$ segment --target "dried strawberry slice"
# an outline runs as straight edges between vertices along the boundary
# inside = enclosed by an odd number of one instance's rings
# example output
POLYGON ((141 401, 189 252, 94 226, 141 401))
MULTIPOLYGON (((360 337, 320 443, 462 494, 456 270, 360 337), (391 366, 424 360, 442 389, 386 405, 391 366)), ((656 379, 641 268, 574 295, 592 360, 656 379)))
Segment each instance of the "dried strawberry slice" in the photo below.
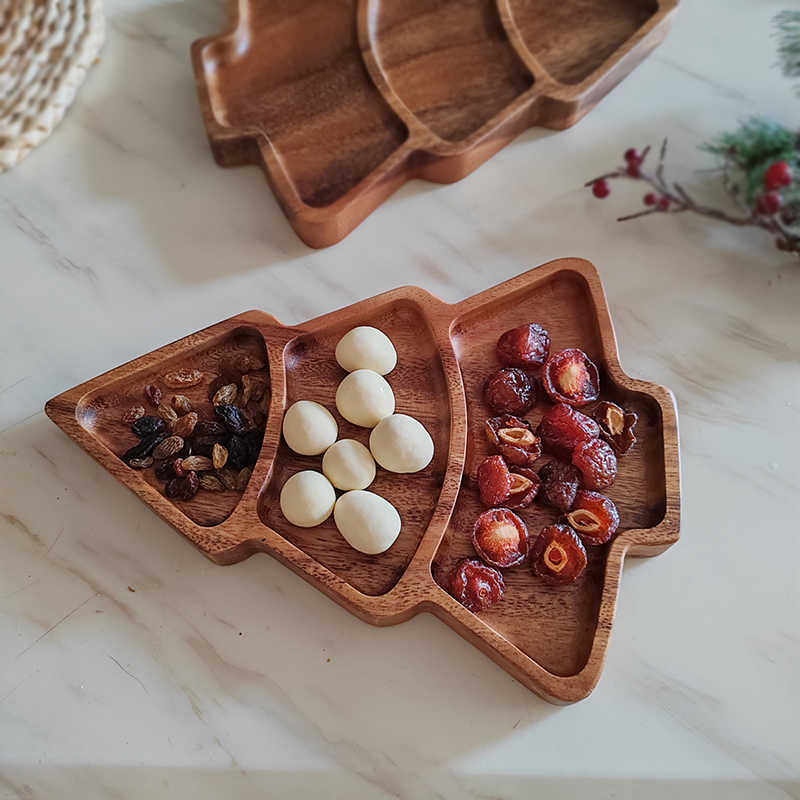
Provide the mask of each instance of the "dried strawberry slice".
POLYGON ((550 348, 550 336, 548 331, 536 323, 529 323, 507 331, 499 338, 496 349, 498 358, 502 364, 513 367, 530 368, 542 366, 548 357, 550 348))
POLYGON ((485 387, 485 397, 488 405, 494 414, 514 414, 523 413, 531 408, 535 403, 536 396, 534 386, 525 372, 516 368, 505 368, 497 371, 488 378, 485 387))
POLYGON ((505 587, 503 576, 498 570, 488 566, 476 559, 464 559, 459 561, 449 579, 448 583, 451 593, 461 604, 474 613, 485 610, 495 603, 502 599, 505 587))
POLYGON ((588 442, 584 442, 576 447, 572 455, 572 464, 579 469, 582 475, 583 485, 589 490, 598 490, 612 486, 617 475, 617 460, 613 450, 607 443, 599 439, 595 439, 588 442))
POLYGON ((481 500, 485 505, 494 506, 502 504, 508 497, 511 490, 512 482, 509 470, 502 456, 497 455, 486 458, 477 469, 477 479, 481 500))
POLYGON ((546 504, 565 512, 571 508, 580 484, 580 472, 576 467, 556 461, 552 461, 543 466, 539 473, 541 481, 540 497, 546 504))
POLYGON ((597 367, 582 350, 575 348, 560 351, 550 356, 544 367, 542 379, 546 391, 554 402, 562 402, 572 406, 579 407, 595 401, 599 395, 599 375, 597 367))
POLYGON ((535 498, 541 485, 541 481, 537 473, 533 470, 528 468, 520 467, 511 471, 511 486, 506 503, 508 507, 513 509, 524 508, 530 505, 535 498))
POLYGON ((541 456, 541 440, 533 431, 529 422, 512 415, 502 415, 486 420, 485 427, 487 437, 509 464, 522 467, 530 466, 541 456))
POLYGON ((557 524, 543 528, 532 547, 531 558, 532 572, 552 583, 566 583, 573 582, 583 574, 587 563, 587 555, 583 543, 569 525, 557 524))
POLYGON ((600 427, 595 420, 564 403, 559 403, 546 412, 542 418, 538 431, 545 449, 557 456, 568 459, 576 446, 582 442, 597 438, 600 434, 600 427))
POLYGON ((586 545, 601 545, 609 541, 616 531, 619 524, 619 514, 615 505, 610 499, 596 492, 580 490, 577 494, 572 509, 566 516, 566 520, 586 545))
POLYGON ((495 508, 483 513, 476 522, 473 533, 473 546, 480 557, 487 563, 495 567, 504 568, 515 566, 524 560, 528 551, 528 531, 524 522, 508 508, 495 508))

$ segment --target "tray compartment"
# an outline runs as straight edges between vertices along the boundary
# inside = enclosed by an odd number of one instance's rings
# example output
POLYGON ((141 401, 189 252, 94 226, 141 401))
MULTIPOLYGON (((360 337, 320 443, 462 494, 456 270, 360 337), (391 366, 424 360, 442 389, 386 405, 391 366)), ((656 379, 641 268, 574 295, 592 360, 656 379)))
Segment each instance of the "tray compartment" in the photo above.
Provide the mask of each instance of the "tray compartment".
MULTIPOLYGON (((85 394, 78 403, 74 414, 80 426, 120 459, 120 466, 139 476, 163 495, 164 483, 156 479, 153 469, 133 470, 124 466, 120 458, 127 449, 139 441, 128 424, 122 421, 122 416, 130 406, 143 406, 148 414, 157 414, 143 394, 144 385, 154 383, 162 387, 163 401, 168 403, 173 394, 185 394, 191 400, 193 408, 204 419, 214 418, 213 409, 208 397, 208 386, 218 376, 221 364, 244 354, 256 357, 266 365, 264 373, 269 377, 266 351, 262 335, 255 329, 243 326, 229 333, 221 334, 209 343, 185 350, 181 355, 172 357, 130 374, 124 374, 85 394), (204 377, 200 384, 182 389, 168 389, 162 379, 165 373, 178 368, 200 369, 204 377)), ((243 493, 236 491, 214 493, 200 490, 190 501, 170 500, 187 518, 200 525, 213 527, 228 518, 240 501, 243 493)))
POLYGON ((248 131, 264 137, 275 152, 300 200, 310 207, 329 206, 353 188, 404 142, 408 134, 404 125, 390 109, 370 79, 360 55, 355 22, 357 0, 281 0, 277 2, 250 3, 244 1, 239 25, 233 33, 203 46, 200 56, 207 79, 210 103, 215 120, 223 127, 248 131))
POLYGON ((495 0, 369 0, 368 20, 371 49, 391 88, 411 112, 428 128, 444 140, 461 141, 477 131, 533 85, 534 80, 509 43, 499 17, 495 0))
POLYGON ((440 494, 447 464, 450 426, 450 405, 441 359, 423 309, 409 299, 390 302, 364 317, 326 324, 289 342, 285 351, 287 407, 297 400, 310 399, 322 404, 333 413, 339 426, 339 438, 354 438, 368 446, 370 430, 352 425, 341 417, 335 406, 335 391, 346 374, 334 359, 335 346, 342 335, 357 325, 371 325, 382 330, 390 337, 398 353, 398 365, 386 378, 395 392, 397 413, 407 413, 419 419, 433 436, 435 448, 433 462, 422 472, 409 475, 397 475, 378 468, 376 479, 369 489, 384 497, 396 506, 402 519, 402 529, 397 541, 386 553, 376 557, 363 554, 351 548, 338 532, 331 516, 322 526, 306 529, 290 525, 281 514, 278 500, 282 484, 295 472, 305 469, 321 470, 321 456, 308 457, 296 455, 281 440, 270 481, 260 495, 258 511, 261 521, 365 595, 385 594, 398 582, 416 551, 427 528, 440 494))
MULTIPOLYGON (((464 478, 452 519, 433 562, 432 573, 441 586, 460 557, 475 557, 470 538, 476 517, 485 509, 479 500, 474 476, 481 461, 492 452, 482 428, 490 414, 483 399, 483 382, 496 367, 495 343, 503 331, 529 321, 537 321, 551 332, 552 352, 572 346, 582 347, 599 366, 603 363, 603 348, 595 309, 584 277, 576 272, 561 271, 551 279, 499 297, 456 319, 451 329, 453 345, 460 364, 467 402, 468 438, 464 478)), ((525 566, 505 571, 507 590, 504 600, 478 618, 551 673, 560 676, 576 675, 584 667, 593 646, 605 575, 608 547, 588 548, 589 562, 585 575, 576 583, 561 587, 548 586, 525 566)), ((620 458, 618 479, 606 493, 617 505, 621 515, 620 531, 655 527, 664 516, 666 505, 663 435, 660 408, 651 397, 613 384, 605 369, 601 377, 601 398, 615 400, 639 414, 637 446, 627 455, 620 458)), ((557 521, 560 512, 536 504, 519 512, 533 536, 545 525, 557 521)), ((549 403, 541 393, 537 405, 526 416, 536 428, 549 403)), ((548 459, 543 457, 537 469, 548 459)))
POLYGON ((624 46, 659 9, 658 0, 559 0, 505 0, 521 36, 529 50, 552 77, 565 85, 579 84, 624 46))

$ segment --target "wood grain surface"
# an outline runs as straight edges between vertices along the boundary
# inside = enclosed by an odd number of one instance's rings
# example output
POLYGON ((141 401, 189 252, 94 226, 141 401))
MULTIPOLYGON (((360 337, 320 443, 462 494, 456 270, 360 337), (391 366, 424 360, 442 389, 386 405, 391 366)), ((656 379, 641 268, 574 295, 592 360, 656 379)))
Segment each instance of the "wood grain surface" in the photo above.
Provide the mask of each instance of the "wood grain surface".
MULTIPOLYGON (((613 621, 624 555, 656 555, 679 539, 680 485, 676 410, 671 393, 663 387, 629 378, 620 367, 614 333, 601 283, 593 265, 581 259, 558 259, 452 306, 415 287, 400 288, 294 327, 283 326, 265 312, 249 311, 178 341, 76 387, 47 402, 46 413, 115 476, 217 564, 234 563, 258 551, 271 554, 358 617, 378 626, 398 623, 424 610, 435 614, 535 692, 554 702, 572 702, 588 695, 600 676, 613 621), (608 492, 621 512, 620 532, 608 547, 591 549, 589 569, 577 583, 563 587, 546 586, 524 566, 506 572, 507 598, 480 616, 469 612, 441 587, 455 559, 471 553, 471 528, 480 509, 473 482, 476 465, 488 450, 481 427, 488 414, 482 399, 481 385, 495 364, 494 345, 502 331, 527 321, 538 321, 550 330, 554 348, 583 347, 601 368, 602 399, 613 399, 639 412, 639 442, 630 454, 621 458, 618 480, 608 492), (282 412, 296 398, 322 401, 337 417, 341 434, 366 442, 367 431, 353 428, 336 413, 332 397, 344 373, 332 359, 335 345, 342 333, 359 324, 376 324, 392 338, 400 356, 397 368, 387 376, 397 396, 397 410, 420 418, 434 437, 435 459, 422 473, 395 476, 380 470, 373 488, 397 507, 404 525, 396 544, 381 556, 364 556, 349 547, 330 521, 315 529, 293 528, 281 516, 276 499, 285 477, 300 469, 319 466, 320 459, 296 456, 281 441, 282 412), (146 382, 178 366, 196 365, 211 382, 221 359, 234 352, 266 355, 272 395, 261 454, 245 493, 200 494, 192 501, 175 505, 146 474, 128 468, 118 457, 132 441, 120 411, 146 382)), ((521 512, 533 534, 554 515, 537 506, 521 512)), ((527 417, 535 424, 549 403, 542 398, 527 417)), ((195 387, 199 404, 208 385, 195 387)))
POLYGON ((578 121, 661 41, 679 0, 560 0, 341 0, 299 0, 295 2, 240 0, 231 3, 231 28, 226 33, 195 41, 191 49, 200 103, 213 154, 221 165, 257 164, 261 166, 293 228, 308 245, 321 248, 341 240, 403 182, 416 177, 447 183, 463 178, 530 125, 562 129, 578 121))

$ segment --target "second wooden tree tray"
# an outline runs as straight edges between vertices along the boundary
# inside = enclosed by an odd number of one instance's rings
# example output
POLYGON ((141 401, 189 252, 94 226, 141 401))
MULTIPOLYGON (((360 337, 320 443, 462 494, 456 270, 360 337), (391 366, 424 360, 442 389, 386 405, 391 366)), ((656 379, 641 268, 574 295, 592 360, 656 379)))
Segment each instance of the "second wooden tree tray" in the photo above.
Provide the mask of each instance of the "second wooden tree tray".
MULTIPOLYGON (((292 328, 261 311, 246 312, 155 351, 70 390, 47 403, 47 414, 106 468, 217 564, 231 564, 258 552, 268 552, 361 619, 378 626, 399 623, 424 610, 435 614, 532 690, 555 703, 585 698, 599 679, 612 626, 624 557, 656 555, 679 539, 680 495, 677 419, 672 394, 662 386, 631 379, 622 371, 604 293, 593 265, 580 259, 560 259, 528 272, 453 306, 415 287, 397 289, 292 328), (601 369, 601 395, 639 413, 638 441, 633 451, 619 460, 619 476, 608 492, 621 513, 620 531, 609 546, 590 549, 588 569, 579 581, 566 586, 548 586, 525 566, 506 571, 507 594, 501 603, 480 614, 471 613, 450 596, 441 584, 457 559, 472 554, 471 530, 481 508, 473 482, 477 465, 489 453, 482 426, 488 414, 482 395, 483 382, 494 367, 495 344, 501 332, 534 319, 551 331, 553 351, 574 346, 583 348, 601 369), (368 556, 351 549, 330 520, 315 529, 296 528, 285 521, 276 502, 283 482, 298 469, 320 469, 320 459, 295 455, 281 440, 283 411, 297 399, 314 399, 335 412, 341 435, 367 443, 369 431, 349 425, 335 410, 334 394, 344 374, 334 359, 335 342, 350 328, 364 324, 377 326, 391 338, 398 352, 398 366, 387 376, 396 396, 397 410, 417 417, 429 430, 436 446, 432 463, 421 473, 400 476, 380 470, 371 489, 387 498, 399 511, 403 527, 395 544, 384 555, 368 556), (168 500, 150 471, 133 471, 119 457, 135 440, 122 416, 128 406, 141 404, 144 384, 161 382, 166 371, 187 367, 202 370, 205 382, 186 391, 196 408, 211 416, 207 388, 226 359, 246 354, 267 364, 272 388, 262 449, 244 494, 201 492, 189 502, 168 500)), ((557 513, 537 505, 520 512, 533 534, 556 518, 557 513)), ((547 403, 543 401, 527 415, 535 427, 547 403)))
POLYGON ((441 183, 459 181, 529 126, 565 129, 579 120, 662 40, 678 0, 321 0, 233 0, 230 31, 194 42, 192 56, 203 116, 214 156, 221 165, 257 164, 262 167, 286 215, 300 237, 312 247, 328 246, 343 238, 405 181, 417 177, 441 183))

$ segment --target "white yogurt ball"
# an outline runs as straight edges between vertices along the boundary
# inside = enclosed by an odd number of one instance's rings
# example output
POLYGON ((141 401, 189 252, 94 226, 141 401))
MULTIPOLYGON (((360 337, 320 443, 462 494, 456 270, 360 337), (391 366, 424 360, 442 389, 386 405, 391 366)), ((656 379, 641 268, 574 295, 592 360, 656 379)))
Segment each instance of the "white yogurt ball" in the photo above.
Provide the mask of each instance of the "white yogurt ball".
POLYGON ((332 414, 323 406, 313 401, 302 400, 296 402, 286 411, 283 421, 283 436, 288 446, 295 452, 302 455, 319 455, 335 442, 338 434, 338 425, 332 414))
POLYGON ((348 543, 355 549, 363 553, 372 555, 382 553, 389 549, 398 537, 401 527, 401 519, 395 507, 382 497, 369 491, 356 490, 347 492, 337 500, 334 510, 334 520, 339 531, 348 543))
POLYGON ((342 490, 359 490, 366 489, 374 480, 376 472, 375 462, 368 448, 354 439, 344 439, 336 442, 327 449, 322 459, 322 471, 335 488, 342 490))
POLYGON ((342 416, 355 425, 372 428, 382 419, 394 413, 395 399, 391 387, 383 377, 374 371, 366 369, 358 369, 348 375, 341 381, 336 394, 336 406, 342 416))
POLYGON ((397 353, 389 337, 378 329, 368 326, 360 326, 351 330, 341 338, 336 347, 335 356, 337 361, 346 371, 350 372, 360 369, 370 369, 381 375, 385 375, 393 370, 397 362, 397 353))
POLYGON ((432 460, 434 452, 434 443, 429 433, 421 423, 412 417, 402 414, 394 414, 381 420, 371 433, 369 441, 371 452, 377 463, 389 471, 399 473, 412 473, 424 469, 432 460))
POLYGON ((283 485, 280 495, 280 505, 283 515, 291 524, 301 527, 311 527, 321 524, 329 517, 334 507, 336 499, 333 487, 327 478, 320 473, 312 470, 305 470, 292 475, 283 485))

